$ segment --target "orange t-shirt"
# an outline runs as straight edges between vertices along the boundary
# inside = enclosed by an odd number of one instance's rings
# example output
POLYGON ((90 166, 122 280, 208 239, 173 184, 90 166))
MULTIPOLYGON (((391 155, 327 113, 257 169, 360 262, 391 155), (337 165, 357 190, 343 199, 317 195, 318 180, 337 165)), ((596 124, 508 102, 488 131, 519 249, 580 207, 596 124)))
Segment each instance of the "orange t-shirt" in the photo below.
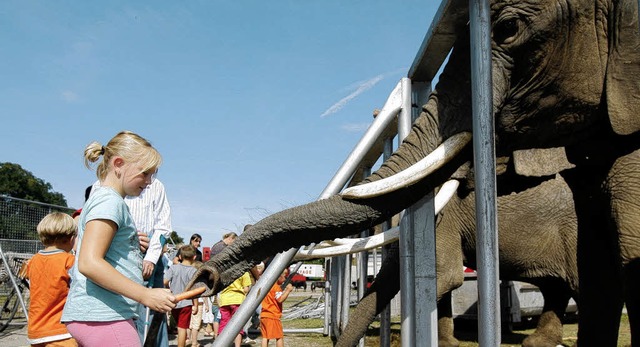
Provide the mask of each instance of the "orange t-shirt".
POLYGON ((262 308, 260 316, 262 318, 271 318, 280 319, 282 315, 282 310, 283 304, 277 300, 283 293, 283 289, 277 283, 272 286, 269 292, 265 297, 262 302, 262 308))
POLYGON ((30 283, 30 296, 28 330, 28 337, 33 344, 66 339, 71 337, 65 326, 60 321, 69 290, 70 281, 69 270, 73 266, 75 257, 71 254, 61 250, 41 251, 33 256, 27 264, 27 272, 30 283))

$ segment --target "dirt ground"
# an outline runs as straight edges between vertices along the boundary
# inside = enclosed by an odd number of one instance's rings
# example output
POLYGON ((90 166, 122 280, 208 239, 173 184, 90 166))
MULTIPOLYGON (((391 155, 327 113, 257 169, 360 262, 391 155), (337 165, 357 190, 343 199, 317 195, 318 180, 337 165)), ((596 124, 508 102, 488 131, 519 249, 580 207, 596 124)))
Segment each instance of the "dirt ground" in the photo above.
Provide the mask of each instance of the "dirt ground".
MULTIPOLYGON (((334 346, 330 338, 319 334, 296 334, 285 334, 285 346, 324 347, 334 346)), ((23 323, 17 322, 0 334, 0 346, 7 347, 16 347, 29 346, 26 337, 26 327, 23 323)), ((456 336, 461 342, 461 347, 477 347, 477 321, 456 321, 456 336)), ((514 326, 514 331, 508 332, 503 329, 501 346, 520 346, 523 339, 533 332, 536 322, 532 321, 520 326, 514 326)), ((313 328, 322 327, 322 319, 297 319, 283 322, 284 328, 313 328)), ((564 324, 564 346, 573 346, 577 335, 577 322, 569 321, 564 324)), ((630 332, 626 313, 621 320, 618 346, 630 346, 630 332)), ((379 324, 375 321, 365 337, 365 346, 379 347, 379 324)), ((400 327, 399 320, 395 319, 391 327, 391 346, 401 346, 400 339, 400 327)), ((291 299, 285 304, 292 305, 310 295, 310 291, 304 292, 293 292, 291 299)), ((212 346, 213 339, 201 333, 199 341, 202 346, 212 346)), ((176 336, 170 335, 170 347, 177 346, 176 336)), ((257 337, 255 346, 260 346, 260 337, 257 337)))

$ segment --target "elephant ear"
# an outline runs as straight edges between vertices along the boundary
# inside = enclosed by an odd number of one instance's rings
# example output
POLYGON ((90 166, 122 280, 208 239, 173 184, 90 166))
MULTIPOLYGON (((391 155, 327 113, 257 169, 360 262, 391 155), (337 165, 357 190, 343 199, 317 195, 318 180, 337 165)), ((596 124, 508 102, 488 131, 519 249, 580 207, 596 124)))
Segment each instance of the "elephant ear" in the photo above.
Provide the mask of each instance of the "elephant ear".
POLYGON ((539 177, 553 175, 563 170, 575 167, 575 165, 571 164, 567 158, 564 147, 556 147, 558 148, 530 149, 513 151, 514 166, 516 173, 520 175, 539 177))
POLYGON ((640 83, 640 34, 638 24, 638 17, 637 0, 614 1, 615 9, 612 15, 609 36, 609 53, 607 65, 606 84, 606 95, 610 120, 613 130, 619 135, 629 135, 640 130, 640 83))

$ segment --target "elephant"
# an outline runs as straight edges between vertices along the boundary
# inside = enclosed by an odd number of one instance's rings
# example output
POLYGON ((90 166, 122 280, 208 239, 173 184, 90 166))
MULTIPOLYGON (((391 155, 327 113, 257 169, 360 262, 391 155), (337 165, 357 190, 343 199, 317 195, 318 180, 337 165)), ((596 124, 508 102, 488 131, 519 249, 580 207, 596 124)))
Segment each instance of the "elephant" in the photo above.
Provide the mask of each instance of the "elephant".
MULTIPOLYGON (((536 157, 538 149, 562 147, 567 162, 574 166, 562 174, 573 194, 578 228, 577 262, 579 274, 580 305, 578 342, 582 346, 615 346, 623 304, 627 309, 633 345, 640 345, 640 295, 640 205, 638 198, 640 186, 640 43, 637 0, 550 0, 528 1, 490 0, 491 20, 491 65, 496 154, 500 156, 514 154, 514 166, 518 174, 535 175, 541 170, 554 172, 553 160, 525 160, 536 157)), ((427 176, 401 175, 440 147, 449 148, 449 143, 472 133, 470 50, 470 35, 467 27, 460 32, 437 83, 401 145, 380 167, 351 191, 280 211, 257 222, 231 245, 208 261, 193 277, 188 286, 206 286, 205 296, 215 294, 265 257, 291 248, 354 234, 378 224, 419 200, 427 192, 439 186, 473 156, 469 145, 450 155, 442 165, 430 171, 427 176), (369 195, 361 192, 394 177, 406 178, 409 182, 396 189, 369 195)))
MULTIPOLYGON (((547 346, 554 347, 562 344, 562 319, 571 296, 579 303, 576 253, 577 243, 577 220, 571 191, 562 177, 558 175, 553 177, 546 177, 540 182, 536 179, 528 179, 520 185, 517 192, 514 185, 507 191, 502 190, 497 200, 498 214, 500 279, 524 281, 538 286, 544 298, 544 307, 535 332, 523 341, 523 346, 547 346)), ((468 189, 458 189, 458 195, 453 197, 438 216, 436 234, 437 289, 438 309, 438 338, 440 347, 450 347, 460 345, 453 335, 453 323, 451 307, 451 292, 462 285, 464 280, 462 265, 476 268, 475 255, 476 246, 475 227, 475 192, 468 189)), ((350 316, 347 326, 337 340, 336 347, 356 346, 372 321, 399 291, 400 276, 398 243, 391 248, 373 283, 350 316)))

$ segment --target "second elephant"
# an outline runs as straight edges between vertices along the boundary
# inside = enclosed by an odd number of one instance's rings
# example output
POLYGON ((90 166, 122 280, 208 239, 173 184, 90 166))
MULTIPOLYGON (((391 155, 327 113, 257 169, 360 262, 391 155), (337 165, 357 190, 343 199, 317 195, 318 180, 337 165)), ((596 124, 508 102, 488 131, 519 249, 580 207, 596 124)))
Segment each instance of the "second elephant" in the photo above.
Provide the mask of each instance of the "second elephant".
MULTIPOLYGON (((577 220, 571 191, 562 177, 557 176, 519 192, 498 196, 498 215, 500 275, 502 280, 514 280, 527 282, 538 286, 544 298, 544 307, 536 331, 523 341, 523 346, 556 346, 562 344, 562 318, 570 297, 578 300, 578 279, 576 259, 577 235, 577 220)), ((440 214, 437 224, 436 237, 438 320, 439 347, 458 346, 458 341, 454 338, 450 296, 451 291, 461 286, 464 280, 462 265, 476 268, 475 253, 476 249, 475 194, 471 191, 453 198, 440 214)), ((336 346, 355 346, 373 320, 398 292, 400 283, 399 254, 395 243, 374 282, 353 312, 347 326, 338 340, 336 346)))

